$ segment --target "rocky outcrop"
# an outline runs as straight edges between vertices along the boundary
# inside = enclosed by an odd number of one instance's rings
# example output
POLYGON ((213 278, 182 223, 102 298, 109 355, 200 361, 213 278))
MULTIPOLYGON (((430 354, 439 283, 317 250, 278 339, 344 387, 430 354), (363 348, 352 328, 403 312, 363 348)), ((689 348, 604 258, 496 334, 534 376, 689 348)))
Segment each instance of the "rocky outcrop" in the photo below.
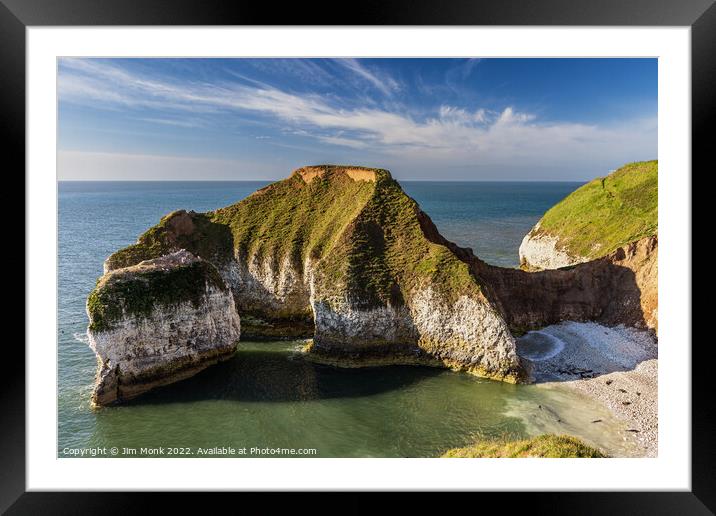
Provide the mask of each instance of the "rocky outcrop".
POLYGON ((98 365, 92 401, 94 405, 100 406, 128 400, 156 387, 186 378, 219 361, 230 357, 235 351, 240 332, 240 322, 231 293, 213 266, 183 249, 171 254, 112 271, 103 276, 88 299, 87 310, 90 321, 88 332, 90 346, 97 355, 98 365))
POLYGON ((498 310, 492 305, 466 263, 440 242, 433 242, 425 233, 426 216, 385 170, 336 166, 321 166, 300 168, 285 180, 274 183, 234 205, 204 214, 180 211, 168 215, 138 239, 137 243, 112 255, 106 262, 107 272, 184 248, 213 264, 231 292, 242 321, 242 338, 313 337, 309 355, 317 360, 327 360, 344 365, 366 364, 378 359, 382 363, 421 363, 440 364, 515 383, 526 376, 515 350, 515 342, 498 310))
POLYGON ((589 258, 577 255, 572 255, 565 249, 559 247, 559 237, 546 233, 540 232, 540 225, 539 221, 523 239, 519 248, 519 254, 521 267, 525 270, 531 271, 535 271, 547 269, 556 269, 586 262, 589 258))
POLYGON ((513 338, 504 320, 485 297, 461 296, 453 302, 447 301, 441 293, 430 287, 415 293, 408 306, 388 306, 364 309, 352 307, 349 303, 342 307, 329 306, 322 302, 315 304, 316 328, 314 339, 308 349, 313 359, 345 367, 372 365, 405 364, 438 365, 469 372, 478 376, 502 380, 512 383, 527 380, 528 376, 517 356, 513 338))

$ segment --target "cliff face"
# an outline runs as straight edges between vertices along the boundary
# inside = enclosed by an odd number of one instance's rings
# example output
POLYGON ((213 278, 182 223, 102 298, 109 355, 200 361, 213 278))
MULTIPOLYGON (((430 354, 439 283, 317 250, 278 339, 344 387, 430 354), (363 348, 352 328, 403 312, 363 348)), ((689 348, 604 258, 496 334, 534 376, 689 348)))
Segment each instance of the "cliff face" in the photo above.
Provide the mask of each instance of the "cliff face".
POLYGON ((601 319, 606 324, 612 325, 621 324, 644 328, 648 328, 658 331, 658 237, 656 234, 630 243, 620 248, 606 258, 611 263, 627 270, 627 279, 615 283, 612 291, 617 293, 617 302, 611 304, 604 312, 601 319))
POLYGON ((240 332, 240 323, 231 294, 212 265, 185 251, 179 251, 162 257, 110 272, 101 278, 88 300, 87 309, 90 321, 88 331, 90 346, 97 355, 98 367, 92 399, 93 404, 99 406, 128 400, 153 388, 186 378, 219 361, 230 357, 235 351, 240 332))
POLYGON ((603 178, 597 178, 578 189, 545 213, 543 217, 524 238, 519 249, 521 267, 526 270, 556 269, 605 257, 622 247, 645 238, 656 235, 658 226, 658 161, 631 163, 603 178))
POLYGON ((476 274, 491 287, 490 296, 513 331, 518 332, 536 329, 565 320, 582 321, 594 321, 609 325, 621 324, 640 328, 658 330, 658 290, 657 285, 658 237, 654 235, 628 244, 601 258, 561 269, 533 272, 495 267, 475 259, 473 265, 476 274))
MULTIPOLYGON (((408 197, 386 171, 373 171, 370 176, 364 175, 358 180, 370 182, 372 191, 357 213, 336 238, 326 253, 312 265, 309 280, 312 309, 315 315, 315 333, 311 350, 314 355, 341 359, 346 363, 375 358, 406 362, 435 361, 484 376, 517 382, 523 375, 512 336, 495 308, 483 294, 481 284, 471 273, 468 265, 443 244, 431 241, 421 220, 429 220, 414 200, 408 197)), ((310 181, 332 181, 331 175, 339 172, 328 169, 310 181)))
POLYGON ((523 270, 532 271, 536 271, 548 269, 556 269, 570 266, 589 261, 589 257, 578 255, 574 255, 564 248, 560 246, 560 241, 558 237, 546 232, 542 232, 539 221, 523 239, 519 248, 520 265, 523 270))

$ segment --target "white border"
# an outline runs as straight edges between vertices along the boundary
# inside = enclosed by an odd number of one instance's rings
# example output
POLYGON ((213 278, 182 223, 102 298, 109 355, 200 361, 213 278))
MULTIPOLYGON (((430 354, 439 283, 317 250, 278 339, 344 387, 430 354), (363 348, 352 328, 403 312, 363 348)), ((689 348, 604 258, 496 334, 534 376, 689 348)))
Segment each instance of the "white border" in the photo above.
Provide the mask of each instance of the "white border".
POLYGON ((28 28, 27 107, 27 244, 29 272, 27 280, 27 490, 106 490, 352 489, 591 490, 690 490, 690 165, 690 28, 683 28, 265 28, 54 28, 28 28), (56 242, 57 203, 56 188, 56 56, 118 56, 512 56, 569 56, 596 57, 659 56, 659 216, 661 252, 659 271, 660 298, 659 453, 658 459, 511 459, 453 460, 417 459, 57 459, 56 350, 56 242))

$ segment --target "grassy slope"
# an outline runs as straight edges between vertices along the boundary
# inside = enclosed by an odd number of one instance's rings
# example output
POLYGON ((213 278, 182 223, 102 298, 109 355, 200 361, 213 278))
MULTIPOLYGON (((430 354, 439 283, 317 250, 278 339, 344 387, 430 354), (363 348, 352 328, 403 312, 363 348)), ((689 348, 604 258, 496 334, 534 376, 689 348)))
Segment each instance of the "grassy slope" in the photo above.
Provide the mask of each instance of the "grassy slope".
POLYGON ((300 269, 309 255, 314 259, 319 259, 329 251, 345 228, 357 215, 374 192, 374 183, 367 181, 355 181, 343 174, 329 173, 307 183, 297 174, 269 186, 233 205, 213 212, 213 220, 230 228, 237 254, 243 259, 255 254, 261 258, 272 256, 277 261, 287 257, 300 269))
POLYGON ((565 435, 559 435, 545 434, 531 439, 512 441, 505 440, 480 442, 468 447, 449 450, 442 456, 448 458, 593 458, 606 457, 600 451, 585 444, 576 438, 565 435))
POLYGON ((211 212, 205 214, 190 212, 189 216, 193 222, 194 230, 191 234, 171 235, 167 229, 173 218, 181 212, 174 212, 163 217, 157 225, 151 228, 141 235, 137 243, 131 245, 112 254, 107 261, 113 270, 134 265, 142 261, 156 258, 181 249, 186 249, 196 255, 218 265, 230 259, 232 251, 231 234, 225 226, 214 221, 215 215, 211 212))
POLYGON ((374 193, 337 242, 332 252, 321 265, 318 277, 322 295, 330 301, 331 293, 341 297, 343 286, 347 287, 355 305, 365 308, 387 304, 400 305, 415 288, 428 285, 442 290, 453 301, 459 295, 479 292, 479 287, 470 273, 466 264, 457 259, 446 247, 431 242, 425 238, 418 218, 419 208, 416 202, 404 193, 398 183, 386 174, 378 177, 374 193))
POLYGON ((228 256, 227 245, 232 246, 241 260, 256 254, 260 258, 272 257, 279 263, 287 256, 300 272, 306 259, 322 260, 317 276, 318 288, 324 297, 341 296, 347 288, 353 300, 367 307, 389 303, 402 303, 407 292, 422 284, 437 286, 453 297, 480 290, 466 266, 443 246, 429 242, 423 234, 417 216, 419 209, 416 202, 407 196, 386 170, 374 169, 376 181, 357 181, 340 172, 340 167, 325 166, 326 173, 306 183, 298 173, 272 184, 231 206, 203 214, 191 214, 197 230, 194 234, 182 236, 176 241, 168 236, 169 215, 140 237, 138 243, 117 252, 108 261, 116 266, 126 267, 182 247, 216 264, 228 256))
POLYGON ((604 178, 598 178, 581 187, 549 210, 540 221, 539 233, 543 232, 559 237, 559 246, 574 256, 582 256, 593 259, 603 256, 625 244, 656 233, 658 228, 657 206, 658 202, 657 161, 630 163, 604 178))

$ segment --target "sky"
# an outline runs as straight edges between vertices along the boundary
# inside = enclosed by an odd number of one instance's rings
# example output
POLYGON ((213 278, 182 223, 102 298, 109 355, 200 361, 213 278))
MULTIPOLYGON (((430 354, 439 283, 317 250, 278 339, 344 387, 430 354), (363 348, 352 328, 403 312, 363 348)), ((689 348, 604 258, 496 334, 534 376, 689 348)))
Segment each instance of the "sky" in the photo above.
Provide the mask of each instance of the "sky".
POLYGON ((63 180, 273 180, 285 177, 300 166, 328 163, 386 168, 401 180, 512 181, 582 181, 602 176, 630 161, 657 159, 657 59, 510 59, 506 58, 464 59, 138 59, 60 58, 58 64, 58 179, 63 180))

